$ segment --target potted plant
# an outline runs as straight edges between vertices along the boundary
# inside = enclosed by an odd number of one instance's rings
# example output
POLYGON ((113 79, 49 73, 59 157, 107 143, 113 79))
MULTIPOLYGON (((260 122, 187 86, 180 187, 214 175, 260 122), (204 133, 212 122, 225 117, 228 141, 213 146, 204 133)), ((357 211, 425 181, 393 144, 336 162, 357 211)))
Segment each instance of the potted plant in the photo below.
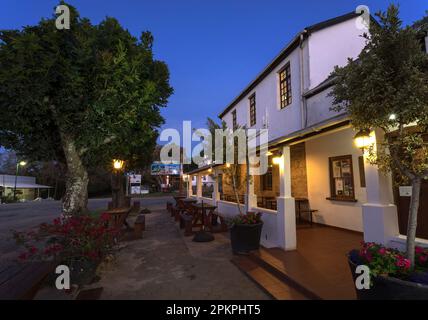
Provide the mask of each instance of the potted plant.
POLYGON ((247 214, 240 214, 232 220, 232 224, 230 230, 230 236, 232 249, 233 253, 238 254, 248 254, 250 251, 259 249, 260 238, 263 225, 263 221, 261 219, 261 213, 247 212, 247 214))
POLYGON ((70 271, 70 279, 72 284, 83 285, 88 284, 93 280, 98 265, 105 257, 113 252, 119 230, 114 227, 110 227, 111 223, 111 215, 103 214, 99 217, 84 214, 62 219, 58 218, 53 220, 51 224, 45 223, 41 224, 36 230, 31 230, 27 232, 20 232, 14 231, 14 237, 17 243, 25 248, 25 251, 20 254, 18 258, 22 261, 31 260, 38 260, 53 261, 57 264, 63 264, 69 267, 70 271))
POLYGON ((415 253, 415 267, 411 269, 411 264, 409 259, 405 258, 405 254, 395 249, 388 248, 379 244, 363 242, 360 250, 352 250, 348 256, 348 260, 354 281, 360 276, 356 272, 357 265, 364 265, 368 267, 370 271, 370 285, 369 289, 356 289, 358 299, 365 300, 370 300, 387 299, 396 300, 419 299, 424 300, 428 299, 428 249, 416 246, 415 253))

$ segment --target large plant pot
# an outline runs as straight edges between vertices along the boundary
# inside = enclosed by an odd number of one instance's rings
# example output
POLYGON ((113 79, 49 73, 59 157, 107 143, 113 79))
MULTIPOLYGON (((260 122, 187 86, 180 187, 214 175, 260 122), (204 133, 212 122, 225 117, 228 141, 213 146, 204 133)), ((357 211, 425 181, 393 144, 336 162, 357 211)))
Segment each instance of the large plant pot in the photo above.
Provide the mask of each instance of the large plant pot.
POLYGON ((263 225, 263 222, 256 224, 234 224, 230 230, 232 250, 234 254, 248 254, 250 251, 259 249, 261 233, 263 225))
POLYGON ((72 284, 76 284, 80 286, 83 285, 87 285, 92 283, 95 277, 96 271, 98 266, 97 262, 86 260, 76 260, 71 263, 70 268, 70 280, 72 284))
POLYGON ((356 291, 357 297, 360 300, 428 300, 428 285, 403 280, 391 277, 379 276, 372 278, 373 285, 368 289, 357 289, 355 285, 355 280, 359 275, 355 273, 356 268, 359 264, 355 258, 358 252, 357 250, 352 250, 348 256, 348 261, 354 282, 354 287, 356 291))

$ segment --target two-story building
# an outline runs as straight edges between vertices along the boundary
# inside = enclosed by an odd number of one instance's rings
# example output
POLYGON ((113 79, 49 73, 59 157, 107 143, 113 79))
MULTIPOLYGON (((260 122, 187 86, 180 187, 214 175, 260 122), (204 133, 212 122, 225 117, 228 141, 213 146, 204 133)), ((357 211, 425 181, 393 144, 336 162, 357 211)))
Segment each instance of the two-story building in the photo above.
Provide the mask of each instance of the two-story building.
MULTIPOLYGON (((269 166, 267 174, 252 177, 247 207, 252 211, 263 212, 264 224, 261 239, 263 245, 267 247, 279 246, 287 250, 296 249, 296 214, 317 223, 362 232, 366 241, 386 243, 394 240, 399 247, 404 240, 400 234, 396 202, 390 176, 382 174, 377 167, 364 162, 363 153, 354 143, 355 132, 352 128, 347 114, 331 111, 332 99, 329 95, 333 84, 330 75, 336 65, 345 66, 349 58, 356 58, 365 45, 365 39, 361 35, 369 30, 363 28, 357 13, 350 13, 304 28, 286 46, 218 116, 230 128, 241 126, 258 129, 268 129, 269 143, 269 166), (310 213, 310 208, 318 210, 310 213)), ((215 203, 222 214, 233 215, 238 213, 235 197, 220 165, 210 165, 191 172, 192 178, 198 186, 193 187, 193 196, 215 203), (202 195, 203 178, 206 174, 215 176, 212 196, 202 195)), ((239 191, 242 203, 245 198, 245 185, 239 191)), ((378 141, 383 138, 375 129, 373 140, 378 141)))

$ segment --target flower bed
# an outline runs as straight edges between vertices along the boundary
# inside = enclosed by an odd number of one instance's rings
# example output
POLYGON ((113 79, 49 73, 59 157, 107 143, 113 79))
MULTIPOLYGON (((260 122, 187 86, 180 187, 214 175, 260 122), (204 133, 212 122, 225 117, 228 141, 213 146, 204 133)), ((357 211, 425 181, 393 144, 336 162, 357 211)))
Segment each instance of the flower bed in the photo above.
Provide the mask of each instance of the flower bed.
POLYGON ((115 227, 111 227, 111 217, 107 214, 103 214, 99 217, 95 217, 88 215, 79 215, 64 219, 56 218, 51 224, 45 223, 41 224, 37 229, 26 232, 20 232, 14 231, 14 237, 17 243, 24 247, 25 251, 18 256, 21 261, 30 260, 53 260, 60 264, 64 264, 70 267, 72 274, 84 273, 87 271, 94 272, 97 265, 109 254, 113 253, 114 248, 119 230, 115 227))

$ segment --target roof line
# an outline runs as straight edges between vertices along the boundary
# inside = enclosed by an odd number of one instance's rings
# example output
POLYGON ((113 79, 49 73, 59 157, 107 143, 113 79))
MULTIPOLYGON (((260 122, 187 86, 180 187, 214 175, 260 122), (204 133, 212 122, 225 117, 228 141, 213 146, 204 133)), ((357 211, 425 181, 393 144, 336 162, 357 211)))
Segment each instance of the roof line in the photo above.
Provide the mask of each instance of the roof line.
POLYGON ((226 107, 218 116, 220 119, 231 109, 240 101, 247 95, 276 67, 299 45, 301 35, 306 37, 312 32, 318 31, 325 28, 348 20, 355 17, 359 16, 360 14, 353 11, 346 14, 330 19, 321 22, 307 27, 298 33, 287 45, 268 65, 262 72, 258 74, 254 80, 226 107))

